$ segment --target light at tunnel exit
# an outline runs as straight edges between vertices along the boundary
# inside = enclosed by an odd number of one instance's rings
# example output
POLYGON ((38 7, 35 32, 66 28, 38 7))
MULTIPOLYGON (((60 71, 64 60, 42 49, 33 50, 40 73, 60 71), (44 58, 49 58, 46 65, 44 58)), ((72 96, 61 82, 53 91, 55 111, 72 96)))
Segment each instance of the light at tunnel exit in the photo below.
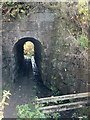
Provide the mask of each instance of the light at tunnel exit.
POLYGON ((30 57, 34 56, 34 44, 31 42, 29 41, 25 43, 24 46, 24 57, 30 57))

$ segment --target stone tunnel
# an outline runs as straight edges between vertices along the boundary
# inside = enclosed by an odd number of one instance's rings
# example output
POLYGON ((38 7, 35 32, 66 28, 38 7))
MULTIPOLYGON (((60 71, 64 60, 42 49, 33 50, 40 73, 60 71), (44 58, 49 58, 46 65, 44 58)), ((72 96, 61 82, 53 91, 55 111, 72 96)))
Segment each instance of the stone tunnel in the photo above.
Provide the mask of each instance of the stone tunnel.
POLYGON ((18 19, 14 21, 3 21, 3 27, 2 25, 3 32, 2 51, 3 51, 2 55, 3 67, 2 72, 3 70, 2 78, 3 76, 3 89, 6 85, 8 89, 9 85, 11 85, 12 87, 14 79, 16 79, 16 72, 15 66, 19 66, 16 64, 20 62, 19 67, 23 58, 23 46, 25 42, 30 41, 34 44, 35 52, 34 54, 36 63, 40 71, 43 83, 51 89, 55 89, 53 88, 55 87, 60 90, 61 93, 64 94, 78 92, 82 92, 86 91, 87 87, 87 63, 85 59, 81 56, 81 58, 74 56, 72 56, 75 52, 77 49, 75 48, 76 44, 74 37, 67 31, 65 27, 64 22, 60 19, 55 18, 55 14, 61 12, 57 10, 51 10, 44 8, 44 10, 37 10, 34 14, 30 14, 28 15, 23 19, 18 19), (65 43, 66 45, 70 44, 70 48, 67 50, 68 46, 66 49, 65 47, 65 43), (75 64, 79 64, 80 68, 80 69, 77 68, 79 67, 75 64), (73 54, 71 56, 67 56, 69 55, 67 53, 73 54), (15 62, 18 61, 17 63, 15 62), (79 74, 76 73, 81 73, 79 74))
MULTIPOLYGON (((54 29, 53 30, 54 24, 54 16, 52 12, 46 10, 43 14, 42 10, 38 12, 37 12, 34 14, 26 16, 24 19, 18 20, 17 20, 13 22, 12 21, 8 22, 3 21, 3 30, 5 30, 3 33, 3 43, 2 41, 3 47, 3 86, 8 86, 8 82, 9 84, 13 84, 13 82, 17 77, 16 78, 17 69, 19 69, 15 67, 21 66, 19 65, 23 63, 22 62, 24 57, 23 52, 23 45, 28 41, 32 42, 34 44, 34 48, 35 54, 34 52, 35 61, 37 65, 40 72, 41 73, 43 74, 44 73, 45 65, 45 61, 47 62, 49 56, 51 52, 51 47, 52 41, 51 41, 53 37, 54 29)), ((43 79, 43 76, 42 77, 43 79)))

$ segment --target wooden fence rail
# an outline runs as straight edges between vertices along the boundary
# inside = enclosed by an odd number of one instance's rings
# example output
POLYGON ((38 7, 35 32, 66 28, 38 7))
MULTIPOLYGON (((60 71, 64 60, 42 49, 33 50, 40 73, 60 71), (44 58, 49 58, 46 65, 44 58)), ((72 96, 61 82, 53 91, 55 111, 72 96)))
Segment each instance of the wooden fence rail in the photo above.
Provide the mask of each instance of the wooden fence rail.
POLYGON ((44 98, 36 99, 36 107, 37 107, 41 106, 39 105, 42 104, 46 103, 47 104, 48 102, 48 107, 47 105, 41 108, 40 109, 41 112, 44 113, 48 114, 49 113, 53 113, 63 111, 75 109, 83 107, 89 103, 90 92, 85 92, 87 93, 83 93, 73 94, 67 95, 52 97, 48 97, 44 98), (49 103, 53 103, 58 101, 61 101, 61 103, 60 103, 57 105, 50 105, 49 107, 49 103), (72 102, 66 103, 63 102, 63 104, 62 101, 64 101, 65 100, 72 100, 72 102), (76 100, 78 101, 75 101, 76 100))

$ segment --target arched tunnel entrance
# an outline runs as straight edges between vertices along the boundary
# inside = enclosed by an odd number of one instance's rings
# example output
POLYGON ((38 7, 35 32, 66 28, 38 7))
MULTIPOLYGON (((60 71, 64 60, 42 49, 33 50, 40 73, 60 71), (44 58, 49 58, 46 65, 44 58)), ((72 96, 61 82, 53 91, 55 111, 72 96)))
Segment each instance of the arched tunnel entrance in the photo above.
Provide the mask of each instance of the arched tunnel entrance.
POLYGON ((16 106, 19 105, 29 104, 31 109, 34 109, 35 107, 33 101, 37 98, 35 97, 40 97, 51 96, 51 92, 43 83, 41 77, 41 70, 42 54, 42 47, 41 43, 37 40, 33 38, 23 38, 19 40, 14 46, 13 53, 14 51, 14 57, 13 61, 14 65, 14 72, 11 73, 14 74, 15 79, 14 80, 14 84, 12 85, 12 89, 11 91, 12 95, 10 100, 11 100, 9 105, 10 106, 5 109, 5 118, 9 118, 11 115, 11 118, 17 118, 17 115, 16 106), (26 42, 28 42, 29 40, 32 44, 33 42, 34 50, 34 56, 31 57, 25 56, 25 50, 24 46, 26 42), (37 65, 35 67, 36 72, 35 70, 34 72, 33 65, 37 65), (33 63, 34 61, 34 64, 33 63))
MULTIPOLYGON (((15 45, 13 50, 14 50, 15 67, 16 74, 19 74, 16 76, 23 75, 29 75, 30 72, 33 72, 34 75, 38 75, 40 81, 41 79, 41 69, 42 55, 41 56, 42 52, 42 46, 40 42, 41 41, 35 40, 37 39, 26 37, 28 38, 23 38, 18 41, 15 45), (34 48, 34 54, 31 56, 26 56, 25 53, 25 49, 24 47, 27 42, 31 42, 33 44, 34 48)), ((15 81, 13 82, 15 82, 17 78, 13 80, 15 81)))

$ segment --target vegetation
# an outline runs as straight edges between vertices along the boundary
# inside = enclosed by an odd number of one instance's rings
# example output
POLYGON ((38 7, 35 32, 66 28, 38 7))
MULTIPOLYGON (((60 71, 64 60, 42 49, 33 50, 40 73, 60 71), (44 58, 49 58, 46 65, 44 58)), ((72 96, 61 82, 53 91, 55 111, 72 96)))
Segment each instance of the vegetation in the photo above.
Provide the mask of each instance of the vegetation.
POLYGON ((78 40, 78 44, 84 48, 88 48, 88 38, 85 36, 81 36, 78 40))
MULTIPOLYGON (((36 7, 40 7, 40 6, 52 9, 56 9, 60 10, 61 8, 61 3, 63 6, 63 3, 57 2, 51 3, 53 2, 46 3, 40 2, 39 4, 39 1, 36 5, 36 3, 28 2, 30 3, 26 2, 11 2, 7 1, 9 2, 3 2, 2 5, 2 10, 4 18, 8 18, 6 17, 11 18, 9 17, 14 18, 15 18, 19 15, 20 17, 20 14, 27 15, 28 13, 28 12, 32 11, 36 11, 34 10, 38 8, 36 7)), ((88 1, 86 0, 82 0, 84 1, 79 0, 79 2, 76 2, 76 3, 72 1, 73 2, 68 2, 66 3, 68 7, 68 13, 69 11, 72 13, 72 11, 70 11, 72 9, 73 9, 73 10, 75 14, 72 14, 72 16, 71 20, 72 19, 76 20, 78 24, 82 24, 87 25, 88 23, 89 18, 88 9, 88 1), (75 12, 77 8, 77 13, 75 13, 75 12)))
POLYGON ((33 10, 34 6, 27 2, 26 3, 22 2, 11 2, 7 1, 9 2, 3 2, 2 5, 2 9, 3 19, 10 21, 10 20, 18 18, 23 18, 24 16, 28 14, 29 10, 33 10))
POLYGON ((10 91, 8 91, 4 90, 3 93, 3 97, 1 102, 0 103, 0 120, 2 120, 3 117, 4 119, 4 109, 5 105, 9 105, 6 101, 6 99, 10 99, 9 95, 10 96, 11 95, 10 91))
POLYGON ((34 54, 34 46, 32 42, 26 42, 24 46, 24 55, 28 56, 29 57, 33 56, 34 54))
POLYGON ((21 118, 59 118, 60 116, 60 114, 58 113, 51 114, 45 115, 45 114, 40 112, 40 108, 38 108, 33 111, 31 110, 28 104, 24 104, 26 105, 19 105, 16 107, 18 111, 18 113, 17 113, 20 119, 21 118))
MULTIPOLYGON (((51 82, 52 86, 51 88, 54 94, 59 92, 55 92, 55 91, 59 91, 57 88, 58 84, 57 80, 58 82, 61 78, 62 84, 69 84, 69 83, 73 85, 72 81, 75 79, 75 76, 74 72, 71 72, 75 69, 76 72, 77 70, 78 69, 74 67, 78 66, 76 67, 81 66, 80 60, 81 62, 82 60, 80 59, 87 57, 88 45, 88 39, 87 35, 88 33, 87 31, 88 27, 88 23, 90 15, 88 13, 88 1, 87 0, 76 2, 70 1, 72 2, 62 2, 60 6, 59 2, 56 6, 55 4, 53 5, 52 3, 51 8, 49 4, 48 8, 56 9, 55 8, 60 10, 60 12, 56 13, 55 14, 55 18, 57 26, 56 25, 57 31, 56 35, 60 37, 57 37, 58 40, 56 40, 56 37, 52 45, 53 47, 53 52, 51 53, 55 53, 52 56, 52 61, 51 59, 52 66, 54 70, 54 71, 52 74, 50 79, 52 80, 51 82), (72 63, 74 63, 73 68, 74 69, 70 70, 70 65, 72 68, 72 63), (81 56, 79 60, 78 59, 79 54, 81 56), (76 61, 78 61, 79 64, 78 65, 76 61), (73 40, 72 42, 72 38, 74 38, 73 40), (56 77, 52 77, 52 75, 54 76, 56 77), (84 53, 86 54, 83 55, 83 53, 84 53), (70 33, 69 34, 69 35, 66 34, 70 33), (66 40, 65 38, 66 36, 66 40), (72 45, 73 43, 73 47, 72 45), (67 55, 67 59, 66 57, 67 55), (72 77, 73 75, 74 77, 72 77), (67 31, 69 32, 66 32, 67 31), (81 54, 82 53, 82 56, 81 54), (76 56, 78 57, 75 57, 76 56), (82 57, 83 56, 85 57, 82 57), (70 81, 72 82, 69 82, 70 81)), ((69 86, 68 88, 67 92, 69 90, 69 86)), ((63 89, 62 85, 61 88, 62 89, 63 89)), ((63 90, 62 91, 64 94, 63 90)))
POLYGON ((52 94, 53 96, 57 96, 61 95, 60 91, 55 87, 52 85, 50 89, 52 90, 52 94))

